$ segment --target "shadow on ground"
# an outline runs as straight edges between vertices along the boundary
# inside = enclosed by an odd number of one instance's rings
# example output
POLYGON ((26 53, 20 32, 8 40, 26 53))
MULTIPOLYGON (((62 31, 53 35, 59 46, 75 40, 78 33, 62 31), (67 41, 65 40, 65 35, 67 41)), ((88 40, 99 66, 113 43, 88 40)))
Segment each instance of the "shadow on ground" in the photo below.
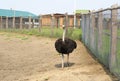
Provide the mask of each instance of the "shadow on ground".
MULTIPOLYGON (((64 63, 64 67, 69 67, 73 66, 75 63, 69 63, 69 66, 68 65, 67 63, 64 63)), ((56 69, 57 68, 61 68, 62 66, 61 62, 60 64, 55 64, 56 69)))

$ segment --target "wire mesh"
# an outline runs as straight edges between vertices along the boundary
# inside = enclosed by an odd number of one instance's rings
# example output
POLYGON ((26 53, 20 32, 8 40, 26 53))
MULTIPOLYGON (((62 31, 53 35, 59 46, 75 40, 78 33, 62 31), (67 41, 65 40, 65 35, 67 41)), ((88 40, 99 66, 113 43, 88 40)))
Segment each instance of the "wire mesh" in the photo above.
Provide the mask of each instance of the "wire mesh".
POLYGON ((119 80, 120 78, 120 9, 117 9, 117 13, 116 13, 111 10, 106 10, 101 12, 93 13, 90 15, 84 15, 83 19, 82 20, 82 24, 83 36, 82 34, 83 41, 85 44, 91 51, 105 66, 109 68, 111 72, 118 76, 119 80), (117 42, 110 42, 114 40, 112 36, 116 37, 113 33, 114 25, 115 27, 117 26, 117 38, 115 40, 117 39, 117 42), (112 46, 112 45, 116 46, 115 52, 110 52, 112 51, 111 50, 113 51, 112 46), (116 20, 116 16, 117 14, 117 18, 116 20), (116 59, 115 60, 115 61, 112 60, 116 59), (93 16, 94 14, 94 18, 93 16), (115 44, 117 45, 114 45, 115 44), (113 54, 114 53, 116 54, 113 54))
POLYGON ((117 44, 116 57, 116 65, 115 63, 116 67, 114 69, 114 73, 118 74, 116 75, 119 76, 119 80, 120 78, 120 9, 118 9, 118 10, 117 23, 116 21, 117 25, 117 44))
POLYGON ((111 11, 109 10, 102 12, 103 16, 103 21, 102 19, 103 24, 102 22, 103 27, 102 36, 102 47, 101 60, 106 66, 107 67, 109 67, 109 57, 108 59, 110 52, 110 36, 111 22, 111 11))
POLYGON ((95 17, 95 21, 94 34, 93 32, 94 36, 94 50, 93 52, 97 58, 98 56, 98 46, 97 48, 98 44, 98 14, 96 12, 95 17))

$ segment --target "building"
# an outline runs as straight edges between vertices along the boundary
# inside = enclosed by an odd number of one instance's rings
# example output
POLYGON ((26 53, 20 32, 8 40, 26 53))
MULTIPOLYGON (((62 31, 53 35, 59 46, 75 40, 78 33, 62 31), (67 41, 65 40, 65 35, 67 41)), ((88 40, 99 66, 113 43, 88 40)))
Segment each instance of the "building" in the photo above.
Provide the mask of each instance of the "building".
POLYGON ((24 28, 33 27, 34 26, 34 22, 37 21, 38 23, 38 19, 37 15, 34 14, 26 11, 21 11, 9 9, 0 9, 0 28, 24 28))
MULTIPOLYGON (((62 27, 62 25, 65 25, 65 16, 66 18, 65 14, 57 13, 53 13, 55 14, 50 14, 40 15, 42 22, 42 26, 51 26, 52 22, 53 23, 55 27, 62 27)), ((69 15, 68 13, 67 17, 68 15, 68 27, 73 27, 74 25, 74 15, 69 15)), ((80 15, 76 15, 76 27, 80 27, 80 18, 81 16, 80 15)))

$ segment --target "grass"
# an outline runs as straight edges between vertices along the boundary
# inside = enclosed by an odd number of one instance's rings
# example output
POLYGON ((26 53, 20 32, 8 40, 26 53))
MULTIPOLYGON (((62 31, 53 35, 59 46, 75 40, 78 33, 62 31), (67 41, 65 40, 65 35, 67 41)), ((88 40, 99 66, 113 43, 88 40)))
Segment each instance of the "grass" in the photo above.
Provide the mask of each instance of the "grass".
POLYGON ((26 40, 30 37, 26 36, 20 36, 18 35, 14 38, 18 38, 22 40, 26 40))
MULTIPOLYGON (((63 29, 59 28, 54 28, 53 30, 49 27, 42 27, 41 31, 38 30, 38 28, 33 28, 29 30, 30 29, 21 29, 23 30, 17 29, 4 29, 0 30, 0 32, 11 32, 15 33, 24 34, 38 36, 49 37, 54 38, 58 38, 62 37, 63 29)), ((67 33, 67 37, 68 37, 75 40, 80 40, 81 38, 82 30, 77 28, 75 29, 69 28, 67 33)), ((25 37, 23 40, 26 39, 25 37)))
POLYGON ((2 31, 0 31, 0 35, 4 35, 6 37, 5 40, 11 40, 11 38, 17 38, 21 40, 25 40, 29 39, 29 36, 25 35, 20 35, 15 33, 11 33, 2 31))

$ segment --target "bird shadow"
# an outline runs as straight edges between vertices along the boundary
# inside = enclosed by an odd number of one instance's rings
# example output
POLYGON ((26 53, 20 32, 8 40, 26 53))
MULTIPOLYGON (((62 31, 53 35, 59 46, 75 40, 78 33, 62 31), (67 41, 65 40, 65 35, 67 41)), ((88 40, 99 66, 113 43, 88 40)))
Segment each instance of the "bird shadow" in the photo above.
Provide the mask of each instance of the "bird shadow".
MULTIPOLYGON (((64 63, 64 67, 69 67, 73 66, 75 63, 69 63, 69 66, 68 65, 67 63, 64 63)), ((55 64, 56 69, 57 68, 61 68, 62 66, 61 62, 60 64, 55 64)))

